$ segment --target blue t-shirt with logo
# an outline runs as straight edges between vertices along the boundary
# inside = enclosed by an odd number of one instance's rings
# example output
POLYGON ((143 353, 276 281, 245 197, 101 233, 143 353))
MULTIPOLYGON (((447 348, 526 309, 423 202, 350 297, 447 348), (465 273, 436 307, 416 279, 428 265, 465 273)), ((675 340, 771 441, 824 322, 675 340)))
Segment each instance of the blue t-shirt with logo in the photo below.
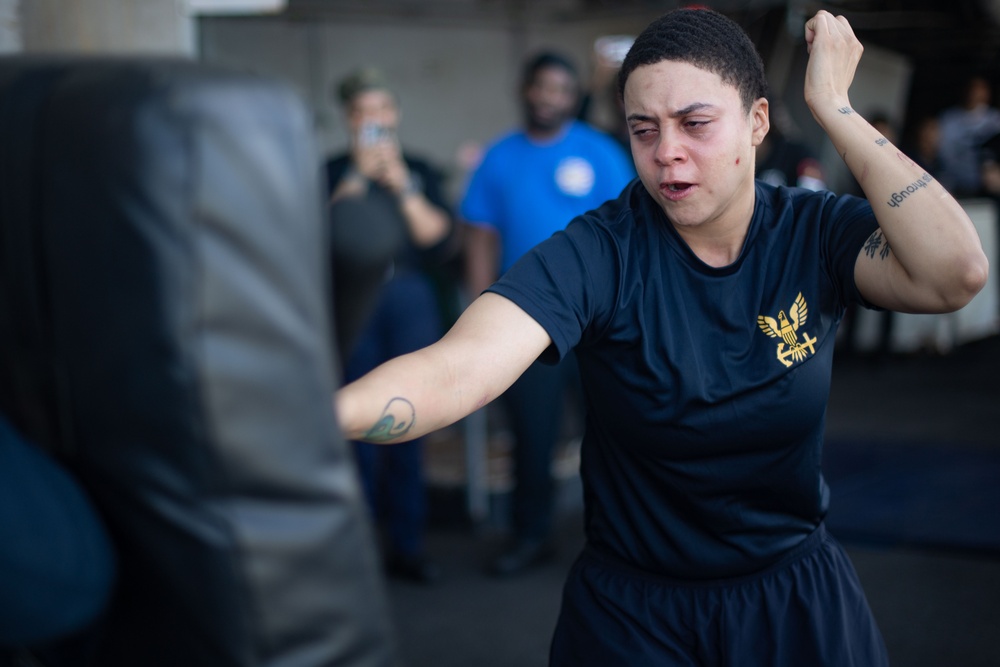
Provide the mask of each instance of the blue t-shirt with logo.
POLYGON ((501 239, 501 272, 506 271, 514 262, 535 245, 565 227, 571 219, 616 197, 635 175, 631 160, 613 138, 581 122, 575 121, 568 124, 561 135, 550 141, 541 143, 531 139, 522 131, 508 133, 489 148, 482 162, 470 179, 460 210, 462 217, 471 223, 487 225, 496 229, 501 239))
POLYGON ((682 240, 638 180, 617 199, 583 215, 523 257, 491 290, 514 301, 546 329, 554 344, 546 354, 555 359, 575 348, 585 393, 587 412, 581 467, 585 498, 587 539, 590 547, 647 571, 691 579, 723 578, 751 573, 774 562, 818 527, 827 512, 828 491, 820 469, 825 410, 829 393, 835 332, 847 304, 863 302, 854 282, 854 262, 878 225, 865 199, 756 183, 755 209, 742 252, 734 264, 716 269, 702 262, 682 240))

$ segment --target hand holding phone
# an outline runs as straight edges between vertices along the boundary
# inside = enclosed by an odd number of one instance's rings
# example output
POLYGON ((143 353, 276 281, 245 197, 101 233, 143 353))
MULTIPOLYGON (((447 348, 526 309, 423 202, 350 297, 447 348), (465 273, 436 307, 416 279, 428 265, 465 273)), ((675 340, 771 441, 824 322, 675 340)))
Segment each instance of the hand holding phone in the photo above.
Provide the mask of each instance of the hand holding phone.
POLYGON ((385 142, 391 141, 395 139, 395 134, 392 128, 375 123, 365 122, 360 128, 357 139, 359 146, 370 146, 385 142))
POLYGON ((409 181, 409 172, 403 160, 394 127, 371 122, 365 122, 359 128, 355 139, 354 158, 356 168, 366 178, 381 185, 398 194, 405 190, 409 181))

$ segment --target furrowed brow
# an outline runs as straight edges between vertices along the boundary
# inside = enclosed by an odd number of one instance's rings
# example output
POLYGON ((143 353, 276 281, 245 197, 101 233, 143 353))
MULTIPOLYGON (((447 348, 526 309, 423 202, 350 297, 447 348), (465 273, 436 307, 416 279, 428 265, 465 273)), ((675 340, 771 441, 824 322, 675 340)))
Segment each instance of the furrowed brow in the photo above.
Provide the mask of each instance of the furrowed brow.
POLYGON ((682 117, 696 112, 708 110, 713 110, 717 107, 709 103, 704 103, 696 102, 685 107, 669 113, 670 117, 675 118, 682 117))
POLYGON ((634 113, 628 115, 626 119, 628 123, 639 122, 651 122, 655 121, 655 117, 645 114, 634 113))
MULTIPOLYGON (((667 115, 672 118, 679 118, 701 111, 711 111, 717 109, 715 104, 696 102, 682 108, 671 112, 667 115)), ((657 116, 639 113, 633 113, 628 115, 626 119, 628 123, 651 122, 657 122, 657 116)))

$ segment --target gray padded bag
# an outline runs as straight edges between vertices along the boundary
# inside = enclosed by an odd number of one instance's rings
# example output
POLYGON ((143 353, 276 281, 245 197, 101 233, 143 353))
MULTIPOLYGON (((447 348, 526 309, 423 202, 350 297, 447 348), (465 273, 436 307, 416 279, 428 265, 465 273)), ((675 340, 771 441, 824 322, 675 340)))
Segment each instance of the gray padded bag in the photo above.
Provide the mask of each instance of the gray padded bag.
POLYGON ((98 667, 378 666, 391 664, 390 627, 372 534, 349 452, 335 425, 331 401, 336 369, 329 320, 329 258, 318 169, 308 115, 298 98, 280 84, 254 76, 215 70, 186 61, 149 58, 80 60, 0 57, 0 409, 30 439, 58 457, 87 489, 112 535, 119 566, 117 585, 107 617, 90 639, 98 667))

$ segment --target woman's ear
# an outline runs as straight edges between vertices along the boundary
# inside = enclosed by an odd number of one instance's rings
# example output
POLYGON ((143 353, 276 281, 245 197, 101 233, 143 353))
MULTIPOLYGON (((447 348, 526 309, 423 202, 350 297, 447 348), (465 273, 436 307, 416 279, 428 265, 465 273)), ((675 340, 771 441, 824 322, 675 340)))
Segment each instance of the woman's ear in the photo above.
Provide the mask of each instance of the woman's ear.
POLYGON ((769 104, 767 99, 762 97, 755 101, 751 110, 750 118, 752 131, 752 143, 755 148, 760 145, 769 130, 769 104))

